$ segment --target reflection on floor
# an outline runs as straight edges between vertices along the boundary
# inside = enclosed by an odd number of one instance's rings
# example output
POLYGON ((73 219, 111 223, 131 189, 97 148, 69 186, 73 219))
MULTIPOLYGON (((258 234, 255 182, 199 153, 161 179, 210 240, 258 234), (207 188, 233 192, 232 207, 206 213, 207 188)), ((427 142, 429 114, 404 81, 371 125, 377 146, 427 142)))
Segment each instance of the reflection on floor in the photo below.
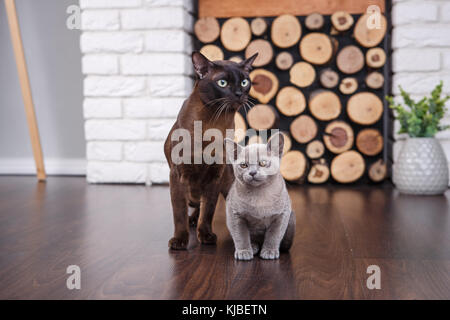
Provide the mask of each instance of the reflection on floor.
POLYGON ((192 231, 188 252, 170 252, 166 244, 173 230, 168 186, 88 185, 83 178, 52 177, 46 184, 38 184, 33 177, 0 177, 0 298, 86 299, 368 299, 428 299, 443 298, 450 299, 450 243, 449 192, 443 197, 416 197, 400 195, 388 185, 375 187, 289 187, 297 220, 297 232, 291 254, 283 254, 279 261, 264 261, 258 258, 250 262, 236 262, 233 257, 233 244, 225 225, 224 202, 219 201, 214 226, 219 239, 216 246, 200 246, 192 231), (67 290, 66 285, 66 267, 77 264, 81 269, 81 290, 67 290), (381 290, 369 290, 366 285, 369 265, 378 265, 381 271, 381 290))

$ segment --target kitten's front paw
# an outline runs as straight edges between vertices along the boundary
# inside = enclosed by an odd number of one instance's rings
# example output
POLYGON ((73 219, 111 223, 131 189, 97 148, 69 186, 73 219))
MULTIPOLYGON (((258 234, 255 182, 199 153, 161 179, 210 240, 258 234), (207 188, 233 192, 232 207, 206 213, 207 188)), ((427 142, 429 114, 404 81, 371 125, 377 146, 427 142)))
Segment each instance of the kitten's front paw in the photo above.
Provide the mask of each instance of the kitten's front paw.
POLYGON ((279 257, 279 250, 277 249, 268 249, 264 248, 261 250, 260 257, 263 259, 278 259, 279 257))
POLYGON ((253 258, 253 254, 252 250, 245 249, 243 250, 235 250, 235 254, 234 255, 236 260, 252 260, 253 258))

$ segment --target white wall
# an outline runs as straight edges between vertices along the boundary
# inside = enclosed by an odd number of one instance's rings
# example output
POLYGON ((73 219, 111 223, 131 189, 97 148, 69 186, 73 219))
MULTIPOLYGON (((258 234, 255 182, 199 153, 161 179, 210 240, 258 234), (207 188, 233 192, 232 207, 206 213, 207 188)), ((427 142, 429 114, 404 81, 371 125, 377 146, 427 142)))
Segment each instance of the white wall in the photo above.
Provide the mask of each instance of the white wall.
MULTIPOLYGON (((66 10, 69 5, 78 3, 78 0, 15 0, 19 18, 34 100, 41 137, 47 170, 49 173, 80 174, 85 173, 85 145, 83 129, 81 57, 79 46, 80 31, 66 29, 66 10)), ((0 1, 0 173, 34 173, 35 170, 22 99, 3 1, 0 1)))
MULTIPOLYGON (((394 0, 392 15, 393 30, 392 35, 392 47, 394 51, 392 56, 393 76, 393 92, 401 102, 399 95, 399 85, 417 99, 429 94, 440 80, 444 81, 444 93, 450 96, 450 1, 446 0, 394 0)), ((437 134, 446 154, 450 161, 450 129, 437 134)), ((397 141, 394 145, 394 161, 398 156, 406 135, 396 135, 397 141)), ((450 125, 450 111, 442 121, 450 125)), ((396 123, 395 132, 399 129, 398 123, 396 123)), ((446 105, 450 110, 450 101, 446 105)))
POLYGON ((87 181, 95 183, 159 183, 168 181, 168 168, 163 152, 163 143, 185 99, 189 94, 192 87, 192 68, 190 60, 191 44, 191 32, 193 28, 192 0, 80 0, 80 5, 83 10, 81 44, 83 72, 86 76, 84 82, 84 109, 88 164, 87 181))

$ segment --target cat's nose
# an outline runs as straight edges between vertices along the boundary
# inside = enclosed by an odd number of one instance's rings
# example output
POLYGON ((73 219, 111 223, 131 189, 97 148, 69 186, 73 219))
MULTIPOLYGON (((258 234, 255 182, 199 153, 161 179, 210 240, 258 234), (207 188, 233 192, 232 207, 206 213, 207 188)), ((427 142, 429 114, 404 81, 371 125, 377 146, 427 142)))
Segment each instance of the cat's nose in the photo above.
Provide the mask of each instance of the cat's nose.
POLYGON ((253 170, 248 173, 253 177, 256 175, 257 171, 255 170, 253 170))
POLYGON ((243 92, 239 90, 235 92, 235 95, 238 97, 242 96, 243 92))

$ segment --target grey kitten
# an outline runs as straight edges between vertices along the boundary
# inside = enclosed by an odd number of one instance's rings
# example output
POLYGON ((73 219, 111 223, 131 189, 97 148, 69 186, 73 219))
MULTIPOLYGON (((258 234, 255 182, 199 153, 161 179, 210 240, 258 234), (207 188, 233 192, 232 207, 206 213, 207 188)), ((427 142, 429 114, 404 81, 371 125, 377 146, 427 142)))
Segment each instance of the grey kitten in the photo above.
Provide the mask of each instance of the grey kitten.
POLYGON ((229 139, 225 139, 228 160, 233 164, 235 179, 226 199, 226 211, 227 225, 233 239, 235 247, 235 259, 242 260, 251 260, 258 252, 260 247, 260 257, 264 259, 278 259, 280 249, 288 251, 292 243, 295 231, 295 215, 292 211, 290 198, 288 194, 285 182, 279 171, 281 157, 283 150, 284 139, 282 134, 278 132, 269 140, 268 144, 253 144, 243 147, 229 139))

